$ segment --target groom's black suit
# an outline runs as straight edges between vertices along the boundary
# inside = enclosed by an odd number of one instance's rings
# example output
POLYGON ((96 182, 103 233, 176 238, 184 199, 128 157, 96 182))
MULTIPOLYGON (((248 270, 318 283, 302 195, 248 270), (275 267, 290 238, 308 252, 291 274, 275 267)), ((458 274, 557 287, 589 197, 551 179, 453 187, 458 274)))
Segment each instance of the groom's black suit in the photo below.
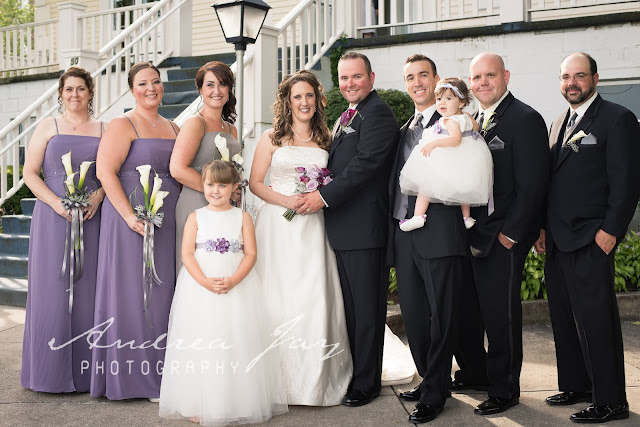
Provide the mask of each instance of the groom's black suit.
POLYGON ((619 405, 626 402, 622 335, 613 283, 615 247, 607 256, 594 241, 599 228, 615 237, 618 244, 624 236, 636 206, 640 192, 640 170, 637 164, 640 157, 640 130, 636 117, 628 110, 597 96, 567 139, 582 130, 588 136, 576 142, 577 153, 570 146, 562 147, 566 125, 569 115, 567 110, 552 123, 550 134, 552 148, 551 181, 547 207, 546 260, 545 271, 548 296, 556 349, 559 389, 563 392, 593 391, 593 403, 597 405, 619 405))
MULTIPOLYGON (((468 248, 460 207, 431 203, 427 211, 427 218, 424 227, 408 232, 400 231, 398 219, 391 210, 388 218, 390 222, 387 260, 389 264, 396 267, 400 305, 411 351, 419 373, 423 378, 420 402, 435 407, 443 407, 448 393, 452 356, 455 347, 457 325, 455 321, 458 306, 456 302, 462 282, 462 272, 468 248)), ((413 116, 401 129, 401 141, 396 154, 389 184, 389 202, 393 207, 398 189, 399 174, 406 160, 407 144, 412 144, 412 134, 408 125, 414 121, 413 116)), ((413 216, 416 197, 410 196, 408 200, 408 208, 404 218, 413 216)), ((435 112, 426 127, 434 123, 441 115, 435 112)))
POLYGON ((386 294, 388 287, 388 271, 385 267, 385 249, 387 241, 387 214, 388 210, 387 185, 391 164, 398 140, 398 126, 393 110, 373 91, 356 106, 357 112, 350 125, 353 132, 341 132, 335 135, 330 149, 328 167, 334 176, 333 181, 319 191, 328 206, 325 211, 325 220, 328 239, 335 252, 343 294, 348 332, 354 367, 351 389, 367 392, 379 392, 381 387, 382 353, 386 312, 386 294))
POLYGON ((548 181, 549 157, 546 126, 540 114, 509 93, 499 104, 492 119, 494 125, 484 136, 492 155, 494 168, 493 198, 495 210, 490 215, 488 206, 473 207, 471 213, 476 220, 475 226, 469 230, 468 236, 473 256, 473 274, 478 292, 483 320, 489 343, 489 351, 487 357, 487 368, 490 384, 488 392, 489 397, 504 399, 514 399, 520 396, 519 380, 522 363, 522 320, 520 292, 523 265, 528 252, 538 236, 542 220, 542 208, 548 181), (500 232, 517 242, 509 250, 497 239, 500 232))

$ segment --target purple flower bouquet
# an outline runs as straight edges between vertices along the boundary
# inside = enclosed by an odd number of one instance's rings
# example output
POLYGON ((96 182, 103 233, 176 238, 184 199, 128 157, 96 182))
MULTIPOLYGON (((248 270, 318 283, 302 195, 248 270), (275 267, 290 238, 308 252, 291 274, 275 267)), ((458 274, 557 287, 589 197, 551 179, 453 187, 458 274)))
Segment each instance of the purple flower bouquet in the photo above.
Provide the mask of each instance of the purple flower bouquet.
MULTIPOLYGON (((297 167, 295 168, 298 173, 296 187, 296 193, 300 194, 312 192, 321 188, 325 185, 332 181, 331 172, 326 168, 320 168, 315 165, 312 167, 307 168, 303 167, 297 167)), ((296 214, 296 210, 288 209, 283 215, 290 222, 296 214)))

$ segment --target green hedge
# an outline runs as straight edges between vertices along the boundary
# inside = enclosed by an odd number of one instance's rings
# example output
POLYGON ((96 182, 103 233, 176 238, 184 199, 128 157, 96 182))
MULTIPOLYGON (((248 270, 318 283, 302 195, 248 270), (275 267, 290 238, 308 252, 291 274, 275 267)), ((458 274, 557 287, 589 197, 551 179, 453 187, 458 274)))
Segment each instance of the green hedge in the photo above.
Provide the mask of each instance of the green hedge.
MULTIPOLYGON (((26 185, 23 185, 14 195, 4 202, 2 206, 0 206, 0 216, 5 215, 18 215, 22 214, 22 209, 20 205, 20 200, 24 198, 33 198, 35 197, 26 185)), ((11 187, 13 183, 13 167, 8 165, 7 170, 7 190, 11 187)), ((22 166, 20 169, 20 177, 22 177, 22 166)))

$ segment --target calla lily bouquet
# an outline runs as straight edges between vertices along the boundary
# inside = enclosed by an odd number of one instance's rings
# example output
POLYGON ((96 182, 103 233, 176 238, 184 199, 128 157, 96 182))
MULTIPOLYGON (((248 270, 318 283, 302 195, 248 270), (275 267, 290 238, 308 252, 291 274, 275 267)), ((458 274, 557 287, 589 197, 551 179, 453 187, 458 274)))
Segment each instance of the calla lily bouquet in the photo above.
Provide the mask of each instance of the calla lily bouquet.
POLYGON ((84 261, 83 215, 82 209, 90 206, 90 197, 93 191, 87 189, 84 185, 87 172, 94 161, 86 161, 82 162, 78 172, 73 172, 71 160, 71 151, 61 156, 66 175, 65 183, 65 196, 61 199, 62 206, 71 214, 71 222, 66 222, 65 241, 65 245, 61 270, 61 278, 65 277, 68 267, 69 273, 69 303, 68 312, 72 313, 74 284, 80 279, 83 273, 84 261), (75 182, 76 175, 79 176, 77 185, 75 182))
MULTIPOLYGON (((309 168, 301 167, 296 167, 295 170, 299 174, 296 178, 296 187, 295 191, 299 194, 312 192, 321 188, 332 181, 331 172, 326 168, 321 168, 315 165, 309 168)), ((292 209, 287 209, 283 215, 287 221, 291 221, 296 214, 296 211, 292 209)))
POLYGON ((587 134, 582 130, 581 130, 575 134, 571 137, 567 143, 567 145, 569 145, 573 151, 577 153, 579 150, 579 146, 575 143, 581 140, 583 138, 587 136, 587 134))
POLYGON ((166 191, 160 191, 162 180, 156 172, 153 181, 153 188, 149 193, 149 180, 151 169, 151 165, 141 165, 136 168, 140 174, 140 179, 144 200, 144 205, 140 205, 133 206, 137 219, 145 223, 143 239, 143 267, 142 271, 143 303, 144 311, 148 322, 148 308, 150 303, 153 281, 158 284, 162 284, 155 267, 154 254, 154 235, 155 227, 161 227, 165 213, 159 211, 164 204, 164 200, 170 193, 166 191))
POLYGON ((225 138, 220 132, 214 139, 214 143, 221 155, 221 159, 224 161, 229 161, 234 164, 239 171, 243 170, 242 164, 244 163, 244 159, 242 157, 239 152, 230 158, 229 157, 230 152, 227 143, 226 136, 225 138))

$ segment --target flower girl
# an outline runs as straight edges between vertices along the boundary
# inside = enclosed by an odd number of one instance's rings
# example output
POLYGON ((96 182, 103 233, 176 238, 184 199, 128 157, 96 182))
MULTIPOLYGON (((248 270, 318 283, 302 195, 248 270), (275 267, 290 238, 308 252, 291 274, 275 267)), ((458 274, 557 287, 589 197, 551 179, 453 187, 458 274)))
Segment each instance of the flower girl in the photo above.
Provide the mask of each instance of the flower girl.
POLYGON ((476 222, 470 215, 470 206, 487 205, 491 191, 493 170, 492 157, 487 145, 477 131, 478 126, 474 120, 461 110, 470 102, 469 92, 463 80, 455 78, 449 78, 439 81, 435 89, 437 110, 442 116, 435 124, 424 131, 421 140, 411 153, 400 174, 400 186, 403 194, 417 195, 413 217, 400 222, 400 227, 404 232, 424 227, 428 205, 432 202, 461 206, 465 227, 469 230, 476 222))
POLYGON ((182 247, 183 267, 179 273, 170 314, 166 353, 160 395, 159 416, 170 418, 188 418, 203 425, 220 426, 232 423, 253 423, 266 421, 273 415, 287 411, 286 393, 279 381, 279 372, 271 362, 270 354, 260 329, 261 324, 257 277, 253 269, 256 259, 256 243, 252 218, 240 209, 231 206, 229 199, 241 180, 237 169, 229 162, 216 160, 203 167, 202 176, 205 197, 209 204, 190 214, 185 225, 182 247))

